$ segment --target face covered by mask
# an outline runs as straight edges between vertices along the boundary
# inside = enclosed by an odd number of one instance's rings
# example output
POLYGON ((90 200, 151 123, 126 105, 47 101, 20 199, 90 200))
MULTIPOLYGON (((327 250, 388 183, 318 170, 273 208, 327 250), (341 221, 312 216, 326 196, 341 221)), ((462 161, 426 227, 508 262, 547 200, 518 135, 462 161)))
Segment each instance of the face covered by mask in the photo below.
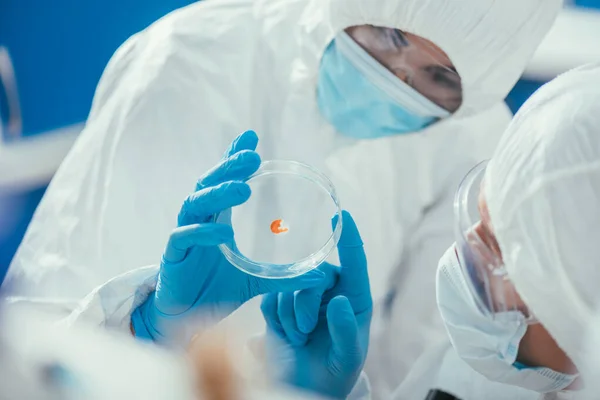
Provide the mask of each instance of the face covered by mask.
POLYGON ((520 344, 530 324, 537 323, 532 314, 517 293, 508 277, 496 244, 480 220, 480 212, 479 193, 485 170, 485 163, 474 168, 461 183, 455 199, 455 215, 459 232, 456 244, 449 248, 439 262, 436 282, 438 307, 453 346, 460 358, 477 371, 492 381, 521 387, 541 393, 556 392, 568 387, 578 376, 557 372, 547 367, 529 367, 517 362, 520 344))
POLYGON ((528 328, 525 316, 518 311, 513 311, 496 314, 493 320, 481 313, 473 299, 462 272, 455 250, 453 245, 445 254, 440 261, 437 274, 437 296, 438 306, 453 346, 460 358, 481 374, 493 381, 517 386, 542 393, 558 391, 567 387, 576 379, 578 375, 568 375, 543 367, 531 368, 516 362, 520 342, 528 328))
POLYGON ((317 95, 318 106, 323 116, 343 135, 357 139, 370 139, 420 131, 440 119, 448 117, 450 113, 437 105, 404 82, 373 58, 345 32, 340 32, 330 44, 322 57, 318 80, 317 95))

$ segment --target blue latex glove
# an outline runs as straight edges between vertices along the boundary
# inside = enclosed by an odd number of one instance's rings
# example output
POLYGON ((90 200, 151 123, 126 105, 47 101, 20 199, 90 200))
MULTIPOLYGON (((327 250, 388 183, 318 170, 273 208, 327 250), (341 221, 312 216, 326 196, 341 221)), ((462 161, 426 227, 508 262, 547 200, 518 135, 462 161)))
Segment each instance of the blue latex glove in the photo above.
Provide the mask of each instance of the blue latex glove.
POLYGON ((305 301, 297 301, 308 292, 290 293, 274 293, 264 296, 261 308, 267 324, 267 353, 276 370, 283 373, 286 382, 300 388, 316 392, 329 397, 342 399, 347 397, 357 381, 365 361, 368 348, 370 323, 372 314, 372 303, 366 259, 358 229, 349 213, 343 212, 343 230, 338 246, 341 268, 337 284, 330 290, 323 294, 319 312, 314 313, 314 308, 307 309, 305 301))
POLYGON ((259 140, 254 132, 248 131, 239 136, 232 144, 220 163, 199 180, 195 192, 185 200, 178 217, 178 227, 172 232, 163 255, 155 291, 132 315, 132 323, 136 336, 186 346, 191 338, 208 318, 212 322, 223 318, 254 296, 271 292, 294 291, 310 288, 307 303, 307 309, 318 310, 320 297, 314 296, 333 286, 337 277, 337 270, 328 266, 311 271, 301 276, 289 279, 263 279, 246 274, 229 263, 216 245, 231 241, 234 233, 229 225, 210 222, 213 215, 246 202, 251 194, 249 186, 242 181, 258 170, 261 160, 255 150, 259 140))

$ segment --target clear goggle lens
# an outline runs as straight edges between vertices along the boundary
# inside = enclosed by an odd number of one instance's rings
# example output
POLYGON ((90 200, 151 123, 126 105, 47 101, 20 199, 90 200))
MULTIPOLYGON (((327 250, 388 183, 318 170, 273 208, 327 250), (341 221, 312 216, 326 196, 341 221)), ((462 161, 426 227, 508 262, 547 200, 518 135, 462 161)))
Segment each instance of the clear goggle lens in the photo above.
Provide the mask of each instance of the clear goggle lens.
POLYGON ((494 239, 482 224, 479 208, 480 189, 482 185, 487 162, 483 162, 472 169, 463 180, 460 185, 455 198, 456 240, 456 249, 462 272, 477 306, 484 315, 494 318, 496 314, 503 313, 518 312, 525 316, 528 323, 536 322, 533 315, 517 293, 507 274, 499 249, 495 248, 494 239))

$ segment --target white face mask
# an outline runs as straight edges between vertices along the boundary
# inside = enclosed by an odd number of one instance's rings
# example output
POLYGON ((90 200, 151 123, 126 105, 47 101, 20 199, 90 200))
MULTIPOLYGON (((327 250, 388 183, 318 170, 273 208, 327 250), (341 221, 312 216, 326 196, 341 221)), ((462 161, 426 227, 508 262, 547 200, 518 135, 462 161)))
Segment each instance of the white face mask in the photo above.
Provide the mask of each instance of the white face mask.
POLYGON ((437 299, 438 307, 454 348, 462 359, 474 369, 492 381, 508 384, 543 393, 558 391, 568 386, 576 379, 578 375, 568 375, 543 367, 532 368, 519 365, 516 361, 519 345, 527 329, 525 318, 520 312, 515 311, 496 314, 494 320, 482 314, 477 307, 466 283, 453 245, 440 260, 437 272, 437 299))

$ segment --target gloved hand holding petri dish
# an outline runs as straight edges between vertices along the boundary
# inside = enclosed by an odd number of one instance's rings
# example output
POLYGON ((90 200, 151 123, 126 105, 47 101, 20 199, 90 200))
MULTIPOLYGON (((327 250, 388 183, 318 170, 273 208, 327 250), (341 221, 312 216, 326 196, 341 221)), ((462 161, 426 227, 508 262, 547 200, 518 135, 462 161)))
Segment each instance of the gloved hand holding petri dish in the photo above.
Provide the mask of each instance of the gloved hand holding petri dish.
POLYGON ((177 218, 177 227, 172 232, 162 257, 155 290, 131 315, 132 328, 136 336, 174 346, 187 345, 192 335, 202 327, 223 319, 253 297, 268 293, 297 292, 297 302, 305 313, 298 313, 298 319, 313 330, 316 319, 310 315, 317 315, 322 294, 334 286, 340 268, 323 262, 340 237, 341 227, 336 222, 332 231, 331 217, 341 213, 332 186, 323 175, 304 165, 291 162, 262 162, 255 150, 258 144, 258 137, 254 131, 246 131, 235 139, 219 163, 198 180, 195 191, 185 199, 177 218))
POLYGON ((314 269, 326 259, 336 246, 342 231, 341 207, 334 186, 324 174, 310 166, 294 161, 264 161, 258 171, 246 180, 252 191, 249 200, 243 204, 225 211, 216 216, 216 222, 231 225, 234 232, 234 241, 219 245, 222 252, 229 262, 246 273, 265 278, 288 278, 300 275, 314 269), (331 220, 336 215, 336 222, 333 228, 331 220))

